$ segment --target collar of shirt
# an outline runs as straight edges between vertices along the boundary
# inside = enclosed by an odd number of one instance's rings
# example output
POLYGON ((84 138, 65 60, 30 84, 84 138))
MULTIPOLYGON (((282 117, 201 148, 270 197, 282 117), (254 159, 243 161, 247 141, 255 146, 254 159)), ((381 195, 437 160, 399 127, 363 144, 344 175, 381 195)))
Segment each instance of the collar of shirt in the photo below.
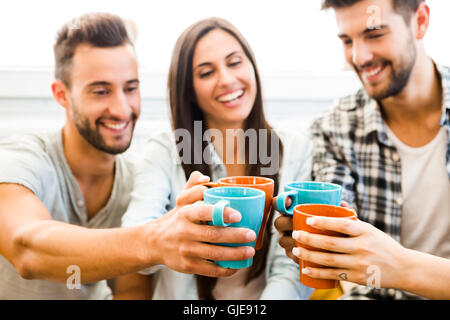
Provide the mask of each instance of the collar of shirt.
MULTIPOLYGON (((385 145, 390 147, 394 147, 393 143, 390 140, 387 135, 386 126, 382 118, 379 105, 376 100, 370 98, 365 90, 361 89, 357 94, 356 102, 365 105, 363 112, 364 112, 363 120, 364 122, 364 133, 366 137, 373 132, 376 132, 378 140, 385 145)), ((450 68, 435 64, 436 67, 441 77, 443 92, 442 110, 441 125, 446 127, 449 134, 449 140, 450 138, 450 68)))

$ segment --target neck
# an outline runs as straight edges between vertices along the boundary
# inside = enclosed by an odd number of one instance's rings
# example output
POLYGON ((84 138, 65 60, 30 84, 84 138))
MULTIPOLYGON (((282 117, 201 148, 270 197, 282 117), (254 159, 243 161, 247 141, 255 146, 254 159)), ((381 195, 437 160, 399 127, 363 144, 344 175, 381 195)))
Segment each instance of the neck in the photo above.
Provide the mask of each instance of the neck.
POLYGON ((208 129, 214 129, 220 131, 222 139, 214 139, 213 144, 217 153, 221 158, 227 169, 227 175, 244 175, 246 170, 245 151, 245 143, 243 134, 245 131, 245 122, 229 124, 219 123, 213 121, 207 120, 206 123, 208 129))
POLYGON ((431 114, 442 111, 442 88, 439 75, 431 59, 423 53, 418 59, 413 69, 408 83, 401 93, 395 96, 385 99, 381 101, 383 116, 386 122, 405 122, 407 121, 420 122, 431 114))
POLYGON ((116 156, 105 153, 95 148, 86 141, 73 126, 66 124, 63 129, 63 145, 65 158, 73 174, 77 180, 86 181, 99 181, 99 180, 112 177, 114 173, 114 165, 116 156))

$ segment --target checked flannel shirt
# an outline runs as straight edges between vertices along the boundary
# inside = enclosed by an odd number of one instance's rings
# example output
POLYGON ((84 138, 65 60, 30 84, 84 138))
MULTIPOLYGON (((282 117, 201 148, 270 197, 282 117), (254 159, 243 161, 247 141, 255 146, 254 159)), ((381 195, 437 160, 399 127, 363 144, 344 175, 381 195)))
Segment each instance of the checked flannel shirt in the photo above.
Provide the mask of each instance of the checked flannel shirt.
MULTIPOLYGON (((369 96, 363 88, 353 94, 340 99, 337 106, 314 121, 311 129, 314 143, 313 158, 313 170, 312 174, 314 180, 336 183, 343 187, 343 199, 356 209, 360 219, 369 223, 388 234, 396 240, 400 242, 400 233, 402 213, 401 164, 400 157, 392 141, 388 138, 386 127, 381 115, 377 102, 369 96)), ((450 68, 436 65, 442 81, 443 95, 441 125, 445 127, 450 137, 450 68)), ((450 179, 450 138, 447 143, 446 162, 446 168, 450 179)))

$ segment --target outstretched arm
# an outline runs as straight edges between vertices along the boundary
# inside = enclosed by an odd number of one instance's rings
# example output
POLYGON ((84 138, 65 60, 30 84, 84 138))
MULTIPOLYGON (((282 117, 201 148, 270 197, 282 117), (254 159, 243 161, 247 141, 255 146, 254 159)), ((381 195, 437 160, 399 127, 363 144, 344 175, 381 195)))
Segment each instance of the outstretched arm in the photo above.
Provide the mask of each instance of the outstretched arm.
MULTIPOLYGON (((249 247, 233 248, 213 245, 212 243, 233 243, 252 242, 256 236, 252 230, 237 228, 222 228, 201 224, 211 220, 212 206, 199 203, 174 209, 163 218, 138 227, 107 229, 90 229, 53 220, 43 203, 27 188, 14 184, 0 184, 0 253, 14 265, 22 277, 28 279, 38 279, 63 282, 68 278, 67 268, 72 265, 78 266, 80 270, 81 282, 88 283, 136 272, 154 265, 163 264, 179 272, 194 273, 215 277, 232 275, 235 271, 222 268, 208 260, 242 260, 254 256, 254 249, 249 247)), ((229 222, 238 222, 241 214, 228 207, 223 217, 229 222)), ((192 193, 186 193, 185 197, 191 197, 192 193)))
POLYGON ((294 254, 301 259, 320 264, 331 268, 308 268, 302 271, 315 278, 345 280, 365 285, 400 289, 433 299, 450 299, 450 260, 404 248, 389 236, 373 226, 360 220, 354 221, 343 219, 337 219, 321 217, 308 218, 307 223, 315 228, 336 231, 347 235, 350 237, 335 237, 315 234, 299 231, 293 232, 293 238, 306 245, 331 251, 331 253, 321 252, 297 248, 293 249, 294 254))

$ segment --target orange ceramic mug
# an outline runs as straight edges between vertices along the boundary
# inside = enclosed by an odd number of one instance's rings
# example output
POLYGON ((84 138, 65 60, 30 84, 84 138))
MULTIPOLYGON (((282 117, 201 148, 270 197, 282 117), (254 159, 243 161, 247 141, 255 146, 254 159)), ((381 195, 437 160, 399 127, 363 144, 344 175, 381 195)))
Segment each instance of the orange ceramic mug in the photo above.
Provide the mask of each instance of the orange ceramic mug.
POLYGON ((262 248, 263 241, 264 237, 264 232, 269 216, 272 203, 272 199, 274 192, 274 180, 265 177, 247 176, 235 176, 229 177, 222 178, 215 182, 201 183, 208 187, 218 187, 233 186, 248 187, 258 189, 264 191, 266 195, 265 199, 265 203, 264 214, 261 225, 255 245, 255 250, 258 250, 262 248))
MULTIPOLYGON (((351 209, 337 206, 321 204, 301 204, 303 205, 298 205, 294 208, 293 221, 293 229, 304 231, 311 233, 333 236, 346 236, 344 234, 332 231, 316 229, 306 224, 306 219, 310 217, 319 216, 357 220, 357 215, 355 211, 351 209)), ((312 278, 306 275, 302 274, 302 269, 308 267, 319 268, 324 266, 306 261, 300 260, 300 279, 301 283, 309 287, 320 289, 331 289, 336 288, 338 284, 338 280, 318 279, 312 278)), ((297 247, 302 247, 306 249, 325 252, 330 252, 325 250, 319 249, 301 244, 297 242, 297 247)))

